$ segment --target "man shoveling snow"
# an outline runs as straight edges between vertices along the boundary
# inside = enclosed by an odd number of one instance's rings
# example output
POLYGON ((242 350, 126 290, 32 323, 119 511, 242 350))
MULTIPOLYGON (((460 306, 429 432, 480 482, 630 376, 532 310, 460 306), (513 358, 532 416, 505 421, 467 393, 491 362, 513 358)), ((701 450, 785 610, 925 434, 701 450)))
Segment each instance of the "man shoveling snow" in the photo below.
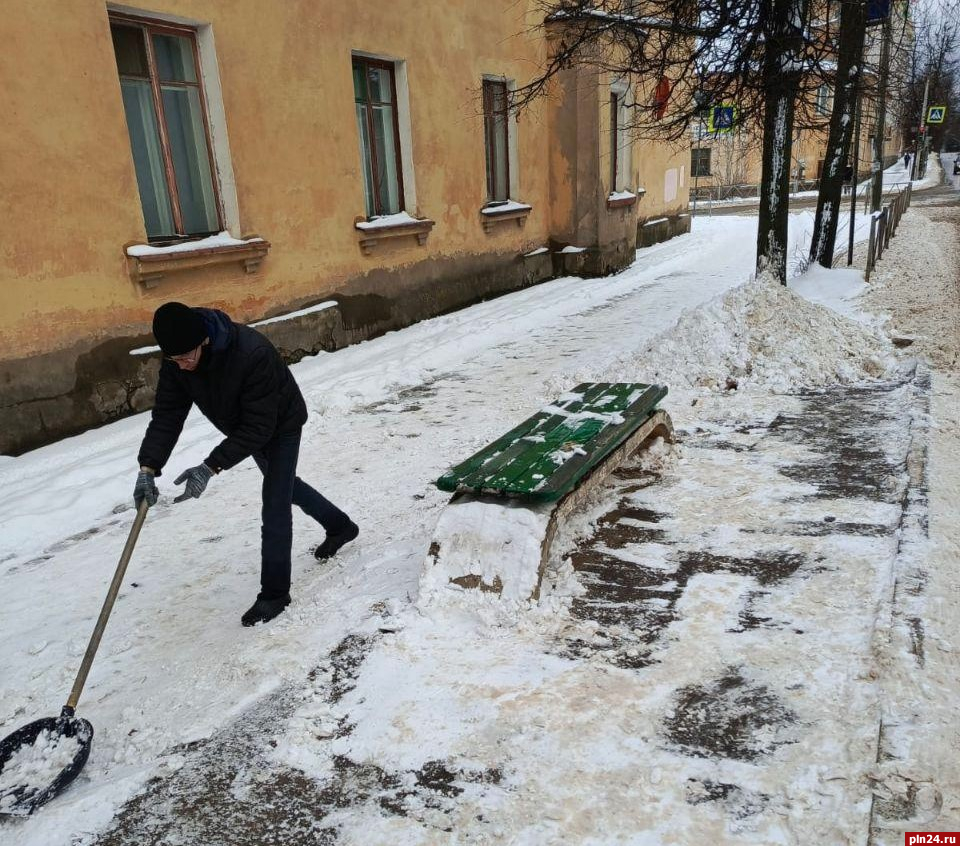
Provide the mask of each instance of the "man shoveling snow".
POLYGON ((307 418, 306 404, 294 377, 269 340, 255 330, 230 320, 224 312, 171 302, 156 309, 152 331, 164 355, 152 415, 138 455, 140 470, 133 493, 136 506, 144 499, 152 506, 159 494, 154 479, 160 475, 180 435, 189 411, 193 403, 226 437, 203 462, 181 473, 173 483, 186 485, 184 491, 174 502, 200 497, 212 477, 252 456, 263 474, 262 509, 261 590, 254 605, 240 618, 245 627, 268 621, 280 614, 290 602, 292 527, 292 503, 323 526, 327 537, 314 552, 319 561, 330 557, 358 535, 358 528, 346 514, 295 475, 302 430, 307 418))

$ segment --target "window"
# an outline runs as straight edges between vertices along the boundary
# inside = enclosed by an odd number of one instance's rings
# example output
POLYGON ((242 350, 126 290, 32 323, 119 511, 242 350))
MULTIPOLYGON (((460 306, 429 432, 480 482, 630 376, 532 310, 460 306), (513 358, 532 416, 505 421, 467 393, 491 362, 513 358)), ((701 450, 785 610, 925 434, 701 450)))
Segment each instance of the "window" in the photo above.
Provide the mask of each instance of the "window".
POLYGON ((711 132, 710 128, 712 121, 712 109, 707 109, 698 113, 696 122, 692 122, 690 128, 691 136, 693 140, 703 140, 701 139, 712 137, 714 133, 711 132))
POLYGON ((353 72, 356 112, 358 124, 363 181, 367 216, 372 217, 399 213, 404 206, 395 70, 393 63, 367 58, 353 57, 353 72))
POLYGON ((707 177, 711 176, 711 148, 693 148, 691 152, 691 175, 694 177, 707 177))
POLYGON ((195 33, 191 29, 111 17, 111 30, 129 136, 148 239, 152 241, 213 234, 222 230, 219 198, 213 177, 214 170, 195 33))
POLYGON ((485 149, 488 202, 509 200, 510 192, 508 110, 508 90, 506 81, 483 80, 483 104, 485 149))
POLYGON ((826 84, 822 84, 818 89, 816 94, 815 107, 817 114, 822 115, 828 115, 830 112, 830 107, 831 91, 830 86, 826 84))
POLYGON ((625 117, 626 86, 611 87, 610 100, 610 192, 623 191, 629 187, 630 169, 630 140, 625 117))

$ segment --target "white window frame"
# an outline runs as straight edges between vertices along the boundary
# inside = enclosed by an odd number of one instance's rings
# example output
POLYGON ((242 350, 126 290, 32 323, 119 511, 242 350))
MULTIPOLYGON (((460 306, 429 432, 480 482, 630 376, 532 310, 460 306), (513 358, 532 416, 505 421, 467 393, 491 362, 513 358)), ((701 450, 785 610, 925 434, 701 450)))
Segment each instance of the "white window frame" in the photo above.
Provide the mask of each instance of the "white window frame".
MULTIPOLYGON (((629 92, 630 88, 626 81, 618 80, 610 84, 611 100, 614 95, 617 103, 616 138, 611 140, 616 146, 616 173, 610 172, 610 193, 631 190, 632 172, 632 139, 630 133, 625 126, 629 92)), ((608 132, 612 131, 613 115, 609 114, 608 132)))
POLYGON ((832 95, 831 87, 827 83, 823 83, 817 90, 815 101, 815 110, 818 115, 825 116, 830 114, 830 110, 832 95))

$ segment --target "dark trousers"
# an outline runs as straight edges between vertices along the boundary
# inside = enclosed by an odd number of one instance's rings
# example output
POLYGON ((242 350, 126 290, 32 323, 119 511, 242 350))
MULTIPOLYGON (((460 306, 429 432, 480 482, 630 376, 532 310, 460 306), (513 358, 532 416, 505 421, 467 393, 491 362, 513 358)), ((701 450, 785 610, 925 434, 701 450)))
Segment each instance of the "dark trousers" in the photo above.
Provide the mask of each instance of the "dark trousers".
POLYGON ((292 519, 292 504, 296 504, 301 510, 321 524, 328 534, 342 531, 350 522, 349 517, 314 489, 297 477, 296 472, 301 436, 301 429, 291 433, 278 435, 253 457, 263 474, 262 497, 262 523, 261 598, 273 599, 289 594, 291 579, 292 519))

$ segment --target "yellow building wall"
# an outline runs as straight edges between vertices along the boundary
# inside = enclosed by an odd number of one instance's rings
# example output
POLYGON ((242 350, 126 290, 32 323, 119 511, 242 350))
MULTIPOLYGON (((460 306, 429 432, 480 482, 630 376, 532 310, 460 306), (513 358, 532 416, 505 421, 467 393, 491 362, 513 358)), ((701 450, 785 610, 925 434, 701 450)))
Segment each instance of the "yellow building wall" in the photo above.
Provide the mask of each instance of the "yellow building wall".
MULTIPOLYGON (((653 131, 647 131, 635 140, 632 165, 634 170, 633 185, 643 189, 644 193, 637 206, 637 215, 640 220, 687 213, 691 181, 689 145, 678 141, 654 140, 653 131)), ((685 110, 689 104, 683 99, 689 96, 680 82, 676 82, 667 107, 668 113, 675 109, 685 110)), ((649 82, 636 86, 637 102, 649 103, 653 96, 654 85, 649 82)))
POLYGON ((226 306, 237 320, 247 320, 325 295, 374 268, 406 266, 424 259, 518 250, 545 243, 548 233, 547 131, 542 102, 534 105, 518 124, 520 197, 534 207, 524 227, 502 224, 485 233, 478 213, 485 200, 485 163, 479 88, 484 73, 523 80, 540 58, 541 43, 521 35, 528 27, 525 8, 512 2, 446 4, 440 14, 410 0, 368 6, 303 2, 159 0, 143 12, 212 23, 239 209, 240 237, 257 234, 273 245, 259 272, 249 276, 239 264, 167 275, 152 291, 132 280, 123 248, 146 239, 105 5, 101 2, 13 0, 4 7, 6 46, 0 54, 5 121, 0 126, 0 155, 5 175, 0 201, 4 224, 0 257, 0 330, 3 359, 18 358, 98 337, 144 332, 155 306, 169 299, 226 306), (409 210, 437 221, 424 246, 411 237, 378 247, 369 257, 361 254, 354 222, 364 211, 351 65, 351 49, 406 61, 417 204, 409 210))
POLYGON ((636 245, 669 238, 690 228, 685 214, 689 166, 681 151, 653 142, 633 142, 633 186, 647 193, 629 208, 609 207, 609 97, 594 70, 590 86, 558 84, 559 95, 535 100, 515 121, 510 159, 512 197, 533 207, 524 218, 495 221, 480 213, 487 199, 481 88, 485 76, 523 85, 541 69, 548 45, 538 0, 460 0, 439 4, 394 0, 355 5, 298 0, 154 0, 149 8, 109 7, 117 13, 196 28, 226 229, 235 239, 257 236, 271 244, 265 259, 245 265, 236 255, 168 260, 162 277, 126 254, 127 247, 147 240, 106 7, 101 0, 8 0, 4 7, 4 49, 0 54, 4 122, 0 123, 0 215, 0 453, 17 453, 150 406, 157 356, 129 356, 131 348, 149 344, 152 313, 166 300, 222 308, 241 323, 282 314, 335 296, 339 307, 271 327, 268 334, 288 358, 332 349, 558 275, 603 276, 631 263, 636 245), (376 236, 377 244, 354 226, 366 214, 352 71, 353 53, 396 62, 406 212, 435 222, 427 238, 376 236), (675 170, 676 196, 666 197, 664 171, 675 170), (586 249, 571 256, 556 249, 565 240, 586 249), (637 223, 656 219, 657 227, 638 230, 637 223))
MULTIPOLYGON (((762 175, 761 131, 755 126, 746 126, 733 136, 709 137, 691 140, 691 149, 708 146, 712 151, 712 174, 696 180, 698 187, 739 185, 758 186, 762 175), (734 170, 740 178, 731 181, 730 176, 734 170)), ((829 130, 829 116, 824 116, 822 126, 816 127, 795 128, 791 154, 790 173, 791 181, 797 180, 800 162, 804 162, 803 181, 819 179, 821 162, 825 159, 829 130)), ((863 114, 861 122, 859 164, 861 179, 870 172, 873 154, 870 137, 875 119, 875 104, 865 96, 863 100, 863 114)), ((883 151, 886 167, 903 150, 902 132, 887 113, 883 151)), ((853 144, 851 140, 851 165, 853 156, 853 144)))

